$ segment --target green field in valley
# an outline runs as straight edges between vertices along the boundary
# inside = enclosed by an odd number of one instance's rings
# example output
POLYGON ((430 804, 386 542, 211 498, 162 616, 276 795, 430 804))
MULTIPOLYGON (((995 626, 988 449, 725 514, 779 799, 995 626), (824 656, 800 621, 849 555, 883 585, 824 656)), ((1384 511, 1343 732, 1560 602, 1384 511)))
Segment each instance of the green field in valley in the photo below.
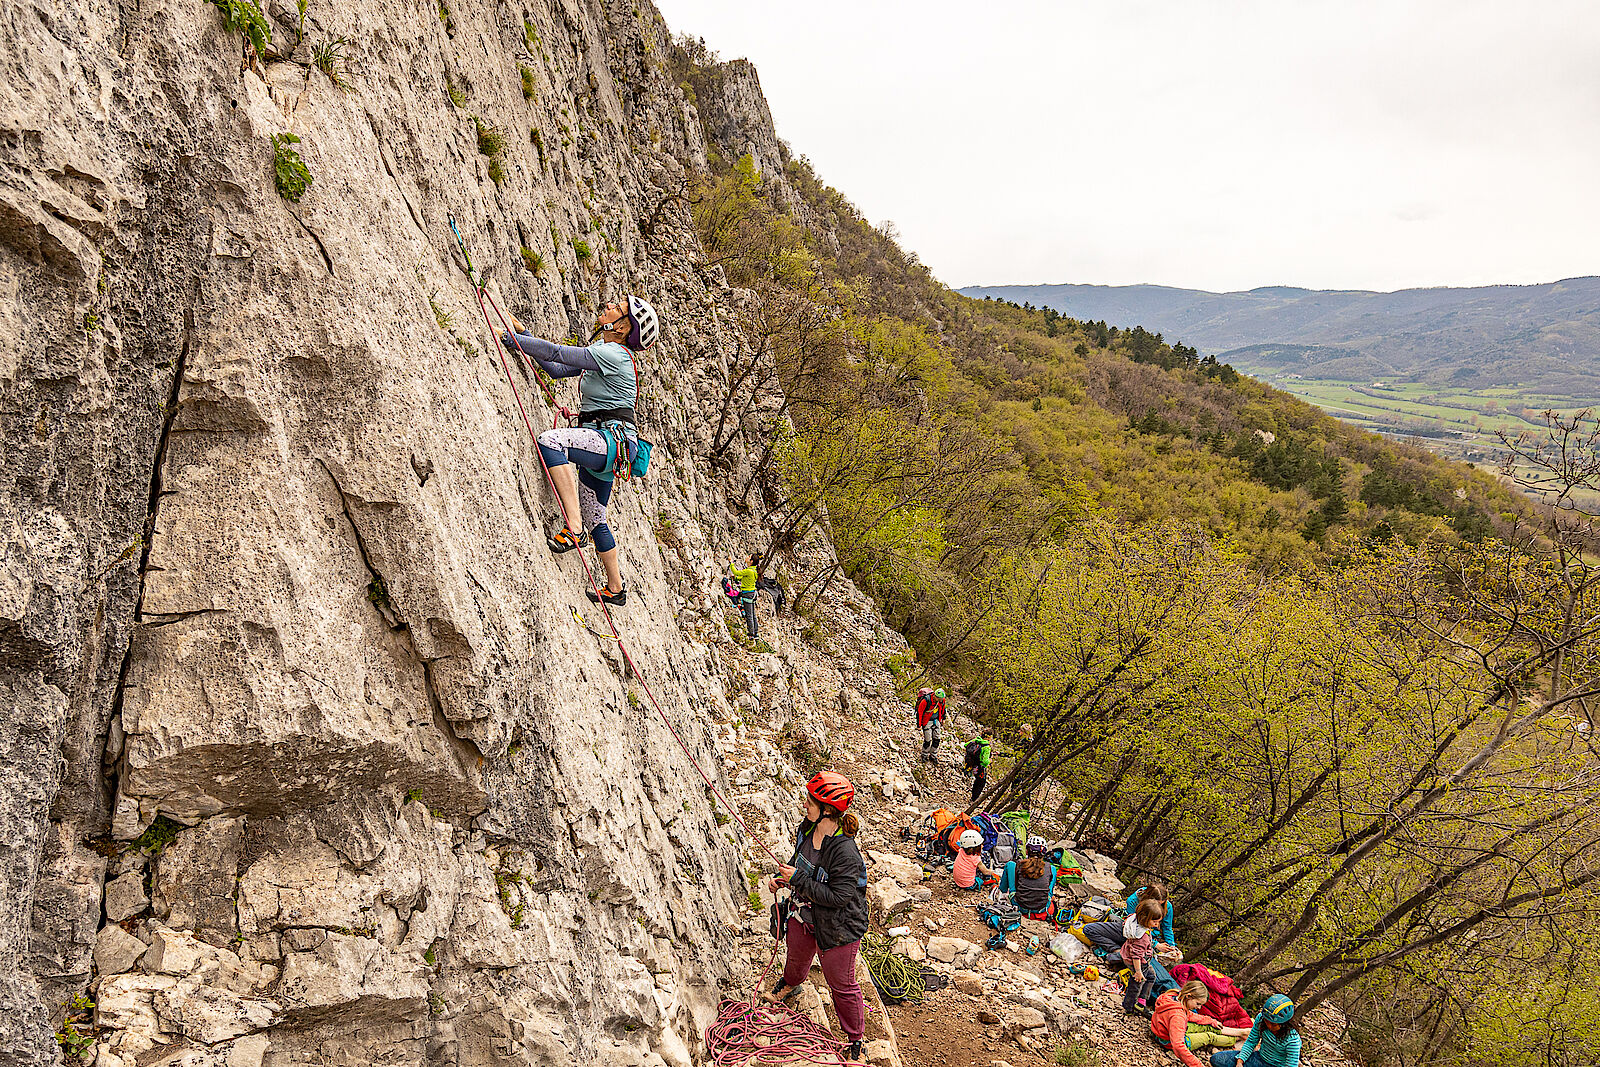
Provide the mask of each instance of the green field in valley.
POLYGON ((1600 405, 1600 397, 1542 395, 1507 387, 1477 390, 1443 389, 1436 385, 1401 381, 1356 381, 1314 378, 1278 370, 1239 364, 1237 369, 1316 405, 1343 420, 1384 436, 1411 440, 1440 455, 1482 466, 1498 467, 1506 450, 1499 434, 1514 436, 1527 432, 1544 435, 1543 411, 1553 410, 1566 414, 1600 405))

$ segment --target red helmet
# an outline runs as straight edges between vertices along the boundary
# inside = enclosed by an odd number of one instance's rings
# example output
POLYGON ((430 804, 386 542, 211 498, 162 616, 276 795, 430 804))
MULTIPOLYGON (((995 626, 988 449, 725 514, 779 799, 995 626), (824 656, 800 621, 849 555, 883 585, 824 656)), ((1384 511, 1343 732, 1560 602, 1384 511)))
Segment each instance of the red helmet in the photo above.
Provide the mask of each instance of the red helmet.
POLYGON ((813 776, 807 784, 808 794, 820 804, 832 807, 842 813, 847 809, 855 794, 854 788, 847 778, 840 774, 830 771, 822 771, 813 776))

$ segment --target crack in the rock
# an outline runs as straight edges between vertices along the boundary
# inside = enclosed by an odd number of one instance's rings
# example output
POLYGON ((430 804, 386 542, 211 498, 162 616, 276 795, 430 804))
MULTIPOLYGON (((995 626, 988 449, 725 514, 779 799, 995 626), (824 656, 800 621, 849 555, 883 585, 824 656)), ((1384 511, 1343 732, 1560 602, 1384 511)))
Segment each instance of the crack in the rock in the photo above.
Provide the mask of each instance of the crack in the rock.
POLYGON ((326 248, 319 236, 294 212, 290 212, 297 222, 316 245, 331 276, 337 277, 336 271, 326 248))
MULTIPOLYGON (((432 712, 433 724, 453 750, 463 771, 469 771, 481 763, 483 756, 475 743, 456 734, 443 712, 443 707, 433 675, 434 658, 424 657, 417 646, 409 623, 400 618, 390 603, 390 614, 386 614, 375 601, 373 607, 390 631, 400 637, 406 650, 421 668, 424 690, 432 712)), ((388 583, 375 564, 345 492, 337 477, 325 461, 319 458, 317 462, 328 476, 340 500, 342 511, 352 532, 358 553, 376 588, 387 591, 388 583)))
POLYGON ((136 616, 137 620, 147 628, 154 628, 168 626, 192 618, 218 612, 221 609, 209 608, 185 611, 157 613, 136 616))
MULTIPOLYGON (((194 329, 194 319, 192 309, 184 312, 184 330, 179 353, 173 363, 173 372, 152 466, 138 570, 138 586, 132 618, 136 622, 141 619, 146 577, 150 570, 150 558, 156 521, 162 498, 174 492, 164 489, 163 471, 173 426, 179 407, 181 387, 194 329)), ((130 633, 112 698, 110 714, 112 719, 119 717, 123 708, 126 686, 134 650, 134 636, 130 633)))

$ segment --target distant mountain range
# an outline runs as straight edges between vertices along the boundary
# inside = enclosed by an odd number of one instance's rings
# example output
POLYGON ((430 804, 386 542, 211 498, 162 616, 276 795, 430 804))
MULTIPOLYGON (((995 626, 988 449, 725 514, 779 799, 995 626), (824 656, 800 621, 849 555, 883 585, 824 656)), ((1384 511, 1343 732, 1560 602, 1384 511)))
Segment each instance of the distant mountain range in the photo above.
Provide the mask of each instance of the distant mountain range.
POLYGON ((959 291, 977 298, 988 296, 1053 308, 1073 318, 1127 327, 1138 325, 1252 371, 1301 373, 1308 377, 1353 380, 1390 378, 1463 388, 1514 387, 1531 396, 1600 397, 1600 277, 1588 276, 1539 285, 1414 289, 1389 293, 1273 287, 1225 293, 1155 286, 1047 285, 973 286, 959 291))

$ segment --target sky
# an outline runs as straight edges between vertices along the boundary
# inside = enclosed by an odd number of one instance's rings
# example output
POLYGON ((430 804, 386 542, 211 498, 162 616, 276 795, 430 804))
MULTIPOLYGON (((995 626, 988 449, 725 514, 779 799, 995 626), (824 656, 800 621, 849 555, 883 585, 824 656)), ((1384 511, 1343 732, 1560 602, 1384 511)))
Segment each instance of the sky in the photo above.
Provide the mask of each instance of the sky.
POLYGON ((1270 285, 1370 289, 1542 282, 1600 272, 1600 7, 1594 0, 1082 0, 985 2, 937 0, 809 0, 802 4, 723 0, 655 0, 672 31, 702 38, 725 59, 747 57, 756 65, 780 135, 875 224, 893 222, 903 243, 949 285, 1046 283, 1155 284, 1223 291, 1270 285))

